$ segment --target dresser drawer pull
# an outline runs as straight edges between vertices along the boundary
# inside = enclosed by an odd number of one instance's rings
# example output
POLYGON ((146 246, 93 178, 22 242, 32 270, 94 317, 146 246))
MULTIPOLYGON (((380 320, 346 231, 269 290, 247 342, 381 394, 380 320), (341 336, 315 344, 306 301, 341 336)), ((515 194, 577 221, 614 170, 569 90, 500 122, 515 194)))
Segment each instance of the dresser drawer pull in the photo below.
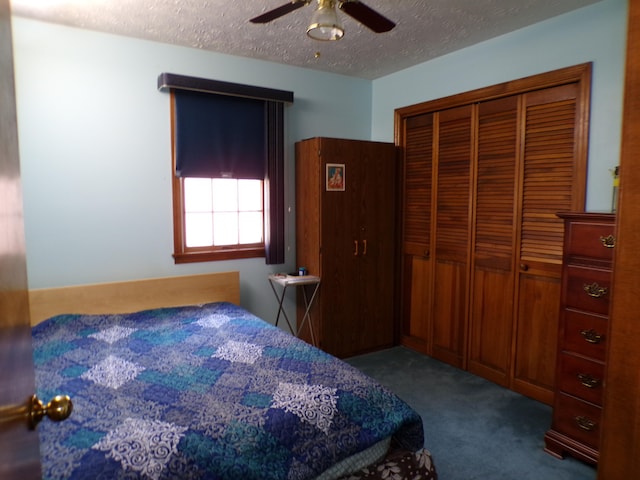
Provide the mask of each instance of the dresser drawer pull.
POLYGON ((615 236, 611 234, 605 237, 600 235, 600 240, 602 244, 605 248, 614 248, 615 246, 615 236))
POLYGON ((593 431, 595 428, 597 424, 592 420, 584 416, 576 416, 575 419, 577 426, 582 429, 586 431, 593 431))
POLYGON ((577 374, 577 376, 579 380, 582 385, 588 388, 593 388, 597 387, 600 383, 600 379, 595 378, 588 374, 579 373, 581 374, 577 374))
POLYGON ((583 288, 587 295, 594 298, 601 298, 608 294, 608 290, 606 287, 602 287, 597 283, 595 282, 589 285, 585 284, 584 283, 583 288))
POLYGON ((603 339, 603 335, 598 333, 594 330, 592 329, 588 329, 590 330, 581 330, 580 333, 583 337, 586 342, 593 344, 600 344, 603 339))

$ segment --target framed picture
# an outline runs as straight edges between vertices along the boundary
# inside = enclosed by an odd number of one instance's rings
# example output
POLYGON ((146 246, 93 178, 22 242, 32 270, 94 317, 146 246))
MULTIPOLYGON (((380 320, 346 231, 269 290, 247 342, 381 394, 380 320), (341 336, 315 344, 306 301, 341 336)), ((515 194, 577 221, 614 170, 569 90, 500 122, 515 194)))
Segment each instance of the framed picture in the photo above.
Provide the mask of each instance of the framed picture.
POLYGON ((326 191, 345 191, 345 165, 341 164, 328 163, 326 166, 326 191))

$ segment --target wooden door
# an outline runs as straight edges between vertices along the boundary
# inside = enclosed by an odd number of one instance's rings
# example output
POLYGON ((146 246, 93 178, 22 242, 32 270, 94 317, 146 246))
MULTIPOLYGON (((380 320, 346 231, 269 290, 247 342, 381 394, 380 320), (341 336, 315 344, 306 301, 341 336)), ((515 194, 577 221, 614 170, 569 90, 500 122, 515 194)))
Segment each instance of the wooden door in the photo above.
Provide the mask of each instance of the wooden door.
POLYGON ((431 256, 430 243, 432 196, 433 140, 434 131, 433 113, 426 113, 407 118, 403 123, 399 144, 404 145, 402 183, 403 187, 401 273, 401 338, 403 344, 427 354, 431 354, 430 334, 431 330, 431 256))
POLYGON ((355 163, 359 166, 355 170, 358 177, 350 180, 357 182, 360 188, 359 203, 354 206, 355 218, 359 218, 358 229, 360 246, 356 264, 359 303, 354 327, 357 338, 355 354, 392 346, 394 342, 394 295, 396 251, 395 247, 396 191, 397 186, 395 148, 394 144, 374 142, 361 142, 355 163))
POLYGON ((432 356, 458 367, 466 367, 466 325, 468 309, 468 272, 469 260, 471 197, 471 170, 473 151, 472 124, 472 106, 464 106, 436 113, 436 146, 435 201, 431 240, 431 248, 434 256, 432 294, 432 356))
MULTIPOLYGON (((353 242, 355 231, 352 227, 353 219, 349 206, 358 193, 350 179, 353 172, 346 143, 342 140, 316 137, 296 143, 296 231, 297 251, 296 258, 298 266, 305 266, 311 274, 321 276, 320 290, 310 313, 313 321, 320 348, 337 356, 345 356, 352 350, 355 339, 349 326, 356 314, 353 289, 356 284, 354 265, 355 246, 353 242), (342 165, 340 173, 344 182, 344 190, 337 188, 327 191, 328 166, 337 173, 333 165, 342 165)), ((304 311, 302 291, 298 288, 297 303, 297 320, 301 321, 304 311)), ((311 343, 310 333, 307 326, 298 335, 311 343)))
POLYGON ((360 287, 358 266, 362 247, 358 206, 361 202, 363 187, 359 177, 358 142, 324 138, 320 142, 320 163, 325 185, 322 194, 322 216, 320 220, 322 225, 321 245, 323 270, 322 287, 323 319, 324 325, 323 334, 327 351, 341 358, 352 355, 359 342, 357 325, 361 323, 359 308, 360 287), (344 190, 327 190, 326 184, 332 168, 342 168, 344 190))
POLYGON ((640 386, 640 355, 638 348, 640 341, 640 323, 637 318, 640 307, 640 296, 638 292, 638 273, 640 269, 640 236, 638 232, 640 221, 640 113, 640 2, 630 1, 629 6, 624 109, 620 169, 620 198, 617 216, 616 246, 613 270, 612 305, 609 329, 609 352, 606 374, 607 384, 605 392, 598 480, 607 480, 640 478, 640 386))
MULTIPOLYGON (((9 4, 8 0, 0 0, 0 93, 0 212, 0 300, 0 406, 5 407, 24 403, 35 391, 27 286, 26 263, 18 146, 12 51, 12 43, 9 4)), ((41 474, 39 454, 39 444, 37 432, 28 430, 25 421, 9 424, 0 424, 0 478, 7 480, 40 478, 41 474)))
POLYGON ((512 345, 513 301, 515 284, 514 251, 517 215, 517 187, 519 152, 518 95, 501 99, 483 102, 478 105, 475 200, 474 207, 474 231, 471 275, 472 281, 471 308, 469 326, 469 370, 504 386, 509 384, 512 345))
POLYGON ((513 370, 513 389, 519 392, 550 404, 553 398, 560 298, 560 285, 563 239, 563 222, 555 213, 565 211, 579 211, 584 209, 584 178, 586 167, 583 154, 586 148, 585 134, 580 130, 584 106, 579 97, 580 90, 577 82, 523 94, 522 120, 524 124, 524 136, 522 144, 523 166, 521 174, 521 208, 519 226, 518 258, 519 270, 517 287, 515 355, 513 370))

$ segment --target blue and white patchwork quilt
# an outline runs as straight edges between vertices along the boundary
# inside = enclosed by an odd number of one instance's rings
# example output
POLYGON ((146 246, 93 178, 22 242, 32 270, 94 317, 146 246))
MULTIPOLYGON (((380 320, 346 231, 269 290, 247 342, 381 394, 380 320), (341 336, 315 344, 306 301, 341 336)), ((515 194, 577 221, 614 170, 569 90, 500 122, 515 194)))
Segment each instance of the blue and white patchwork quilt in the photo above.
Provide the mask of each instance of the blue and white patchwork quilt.
POLYGON ((393 393, 349 365, 309 345, 230 303, 217 303, 198 306, 158 309, 123 315, 59 315, 33 327, 34 354, 38 397, 45 400, 62 393, 71 396, 74 406, 70 418, 58 424, 45 419, 39 426, 44 479, 148 479, 293 480, 313 479, 338 462, 391 436, 393 445, 415 452, 423 446, 423 428, 420 416, 393 393))

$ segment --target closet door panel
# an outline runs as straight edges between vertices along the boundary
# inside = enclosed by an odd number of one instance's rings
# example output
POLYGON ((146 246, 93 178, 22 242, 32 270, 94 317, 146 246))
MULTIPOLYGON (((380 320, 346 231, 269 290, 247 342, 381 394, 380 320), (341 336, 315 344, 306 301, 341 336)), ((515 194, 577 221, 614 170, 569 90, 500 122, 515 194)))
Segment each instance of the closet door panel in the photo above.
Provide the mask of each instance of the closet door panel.
POLYGON ((521 216, 521 226, 519 248, 519 290, 518 295, 519 313, 517 321, 516 352, 514 374, 514 386, 516 390, 548 403, 552 400, 554 383, 559 307, 564 225, 556 212, 569 211, 584 198, 581 192, 584 188, 575 181, 579 136, 577 132, 579 106, 577 83, 523 94, 523 117, 524 123, 521 216))
POLYGON ((509 296, 513 289, 513 276, 511 272, 492 271, 488 269, 478 268, 474 271, 470 334, 470 342, 468 366, 469 371, 504 386, 509 384, 509 369, 511 362, 513 303, 513 295, 509 296))
POLYGON ((518 327, 516 340, 517 346, 513 378, 513 390, 531 397, 548 404, 552 404, 554 395, 551 389, 554 385, 557 343, 557 330, 553 332, 553 325, 557 328, 558 322, 560 298, 560 279, 555 279, 548 276, 539 276, 523 274, 520 281, 520 290, 518 310, 518 327))
POLYGON ((437 115, 436 151, 437 165, 435 218, 433 238, 437 239, 433 248, 435 259, 433 285, 433 353, 435 357, 457 366, 465 366, 466 325, 468 294, 468 276, 470 229, 471 161, 473 152, 472 137, 472 110, 470 105, 441 112, 437 115))
POLYGON ((472 274, 472 285, 469 356, 469 370, 502 385, 508 385, 511 361, 514 287, 514 253, 517 207, 518 126, 518 96, 480 103, 478 107, 475 202, 472 274))
POLYGON ((425 353, 431 353, 429 333, 431 329, 430 303, 431 293, 431 261, 430 240, 432 196, 433 140, 434 133, 433 114, 429 113, 407 118, 404 123, 403 178, 403 187, 402 264, 401 280, 402 304, 401 309, 402 315, 401 336, 404 343, 425 353))
POLYGON ((434 281, 433 296, 434 300, 432 313, 433 319, 433 356, 445 362, 460 368, 464 368, 464 357, 466 336, 465 331, 466 302, 467 298, 467 276, 466 269, 459 262, 438 261, 435 266, 434 276, 438 280, 434 281))
POLYGON ((430 353, 428 343, 430 328, 429 322, 431 309, 431 289, 430 275, 431 263, 429 259, 417 256, 405 255, 403 270, 403 287, 402 291, 403 299, 402 343, 425 353, 430 353))
POLYGON ((403 211, 403 254, 429 257, 432 195, 433 137, 433 114, 425 114, 415 117, 408 118, 405 123, 405 138, 403 183, 404 187, 403 196, 404 200, 403 211))

